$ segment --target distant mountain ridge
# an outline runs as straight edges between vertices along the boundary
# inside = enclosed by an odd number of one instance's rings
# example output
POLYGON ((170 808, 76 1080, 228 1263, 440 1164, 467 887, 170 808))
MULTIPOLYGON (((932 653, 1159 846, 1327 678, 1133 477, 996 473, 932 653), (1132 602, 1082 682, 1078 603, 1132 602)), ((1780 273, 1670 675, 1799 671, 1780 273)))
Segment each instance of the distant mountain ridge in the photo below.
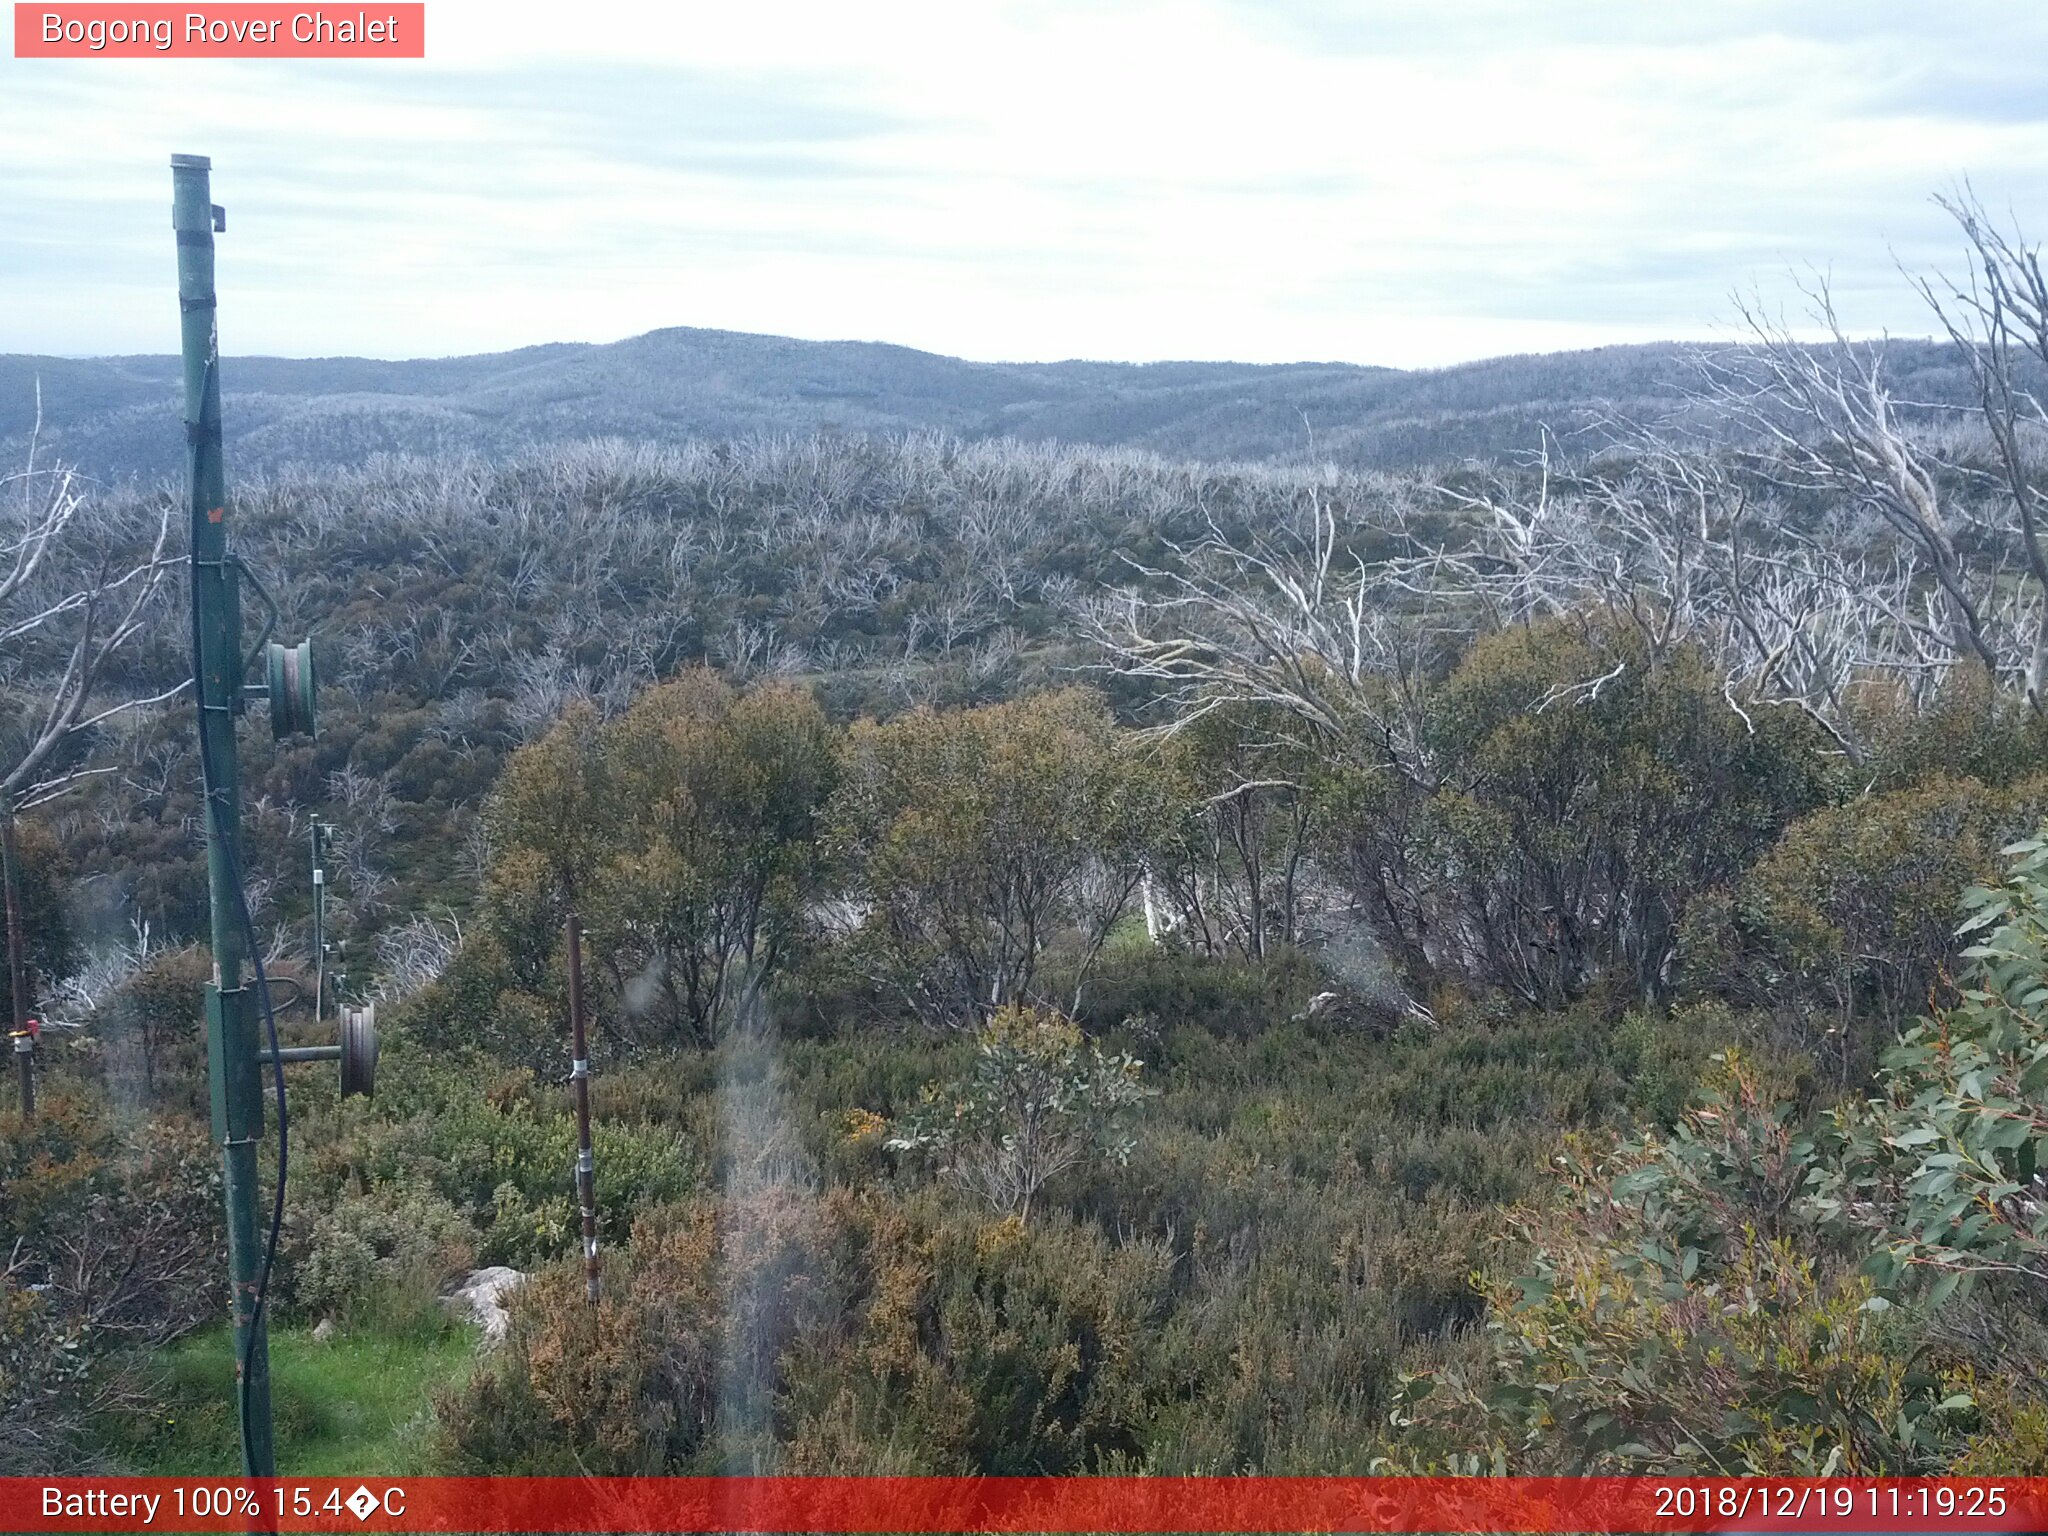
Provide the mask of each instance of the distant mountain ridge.
MULTIPOLYGON (((224 412, 231 474, 355 464, 374 454, 511 453, 539 443, 605 436, 657 440, 773 433, 946 431, 955 435, 1142 447, 1175 458, 1272 460, 1322 458, 1351 467, 1395 468, 1500 456, 1535 446, 1544 427, 1566 434, 1614 414, 1653 411, 1678 403, 1689 374, 1688 348, 1672 343, 1497 358, 1438 370, 1410 371, 1335 363, 978 363, 876 342, 814 342, 726 331, 671 327, 609 344, 557 343, 492 354, 428 360, 224 358, 224 412)), ((77 359, 0 355, 0 463, 19 463, 33 422, 36 384, 42 386, 43 446, 98 478, 151 480, 182 473, 178 358, 163 355, 77 359)), ((1950 354, 1931 343, 1894 343, 1894 360, 1921 399, 1945 397, 1964 386, 1950 354)))

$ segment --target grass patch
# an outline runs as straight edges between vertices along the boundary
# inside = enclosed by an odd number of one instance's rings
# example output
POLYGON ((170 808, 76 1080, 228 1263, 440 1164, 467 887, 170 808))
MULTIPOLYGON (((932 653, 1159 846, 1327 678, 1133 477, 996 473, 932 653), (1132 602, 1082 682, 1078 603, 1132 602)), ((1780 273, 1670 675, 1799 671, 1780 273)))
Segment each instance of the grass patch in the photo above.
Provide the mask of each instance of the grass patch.
MULTIPOLYGON (((279 1328, 270 1333, 273 1412, 279 1473, 288 1476, 403 1476, 427 1474, 433 1394, 466 1378, 475 1356, 475 1331, 456 1327, 428 1337, 393 1337, 359 1327, 340 1331, 326 1343, 314 1342, 309 1329, 279 1328)), ((108 1447, 133 1475, 228 1475, 240 1470, 231 1335, 223 1325, 189 1337, 155 1355, 164 1380, 153 1411, 109 1425, 108 1447)))

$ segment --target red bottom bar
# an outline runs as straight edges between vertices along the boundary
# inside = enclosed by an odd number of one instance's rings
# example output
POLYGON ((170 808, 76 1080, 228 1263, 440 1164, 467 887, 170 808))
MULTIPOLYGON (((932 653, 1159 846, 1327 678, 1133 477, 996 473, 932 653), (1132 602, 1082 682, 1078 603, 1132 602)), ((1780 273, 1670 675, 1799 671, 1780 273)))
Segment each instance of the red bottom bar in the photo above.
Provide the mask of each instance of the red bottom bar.
POLYGON ((0 1479, 0 1530, 11 1532, 455 1532, 494 1533, 1471 1532, 1976 1532, 2048 1531, 2048 1478, 1981 1479, 1345 1478, 918 1478, 751 1478, 89 1479, 0 1479))

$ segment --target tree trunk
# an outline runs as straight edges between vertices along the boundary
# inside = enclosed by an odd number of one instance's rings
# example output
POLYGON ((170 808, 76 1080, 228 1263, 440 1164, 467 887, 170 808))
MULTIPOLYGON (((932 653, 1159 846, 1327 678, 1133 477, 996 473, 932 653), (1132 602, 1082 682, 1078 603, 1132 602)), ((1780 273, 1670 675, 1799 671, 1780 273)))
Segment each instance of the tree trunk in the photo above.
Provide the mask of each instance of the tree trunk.
POLYGON ((28 967, 19 888, 19 855, 12 812, 0 816, 0 886, 4 886, 6 944, 10 978, 11 1012, 10 1042, 19 1072, 20 1106, 24 1121, 32 1121, 35 1113, 33 1053, 27 1030, 30 1013, 28 967))

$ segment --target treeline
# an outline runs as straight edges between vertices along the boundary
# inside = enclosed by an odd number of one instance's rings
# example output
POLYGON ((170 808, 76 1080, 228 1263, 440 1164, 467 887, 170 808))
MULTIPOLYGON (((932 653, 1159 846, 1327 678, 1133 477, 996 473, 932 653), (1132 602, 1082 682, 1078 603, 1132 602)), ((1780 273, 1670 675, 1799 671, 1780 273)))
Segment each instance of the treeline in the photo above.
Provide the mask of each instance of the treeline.
MULTIPOLYGON (((611 442, 534 452, 500 465, 465 459, 393 461, 326 476, 239 484, 233 508, 239 547, 280 601, 280 633, 311 634, 321 681, 319 738, 277 746, 253 719, 245 736, 246 836, 260 920, 306 942, 305 822, 315 811, 338 826, 332 894, 365 984, 386 964, 378 942, 415 918, 465 916, 479 870, 476 811, 510 752, 580 698, 609 714, 680 667, 707 662, 737 680, 780 675, 812 685, 831 718, 994 700, 1071 680, 1096 658, 1069 616, 1075 600, 1217 519, 1232 529, 1272 519, 1312 481, 1373 524, 1393 482, 1304 472, 1172 464, 1147 455, 921 439, 768 440, 667 449, 611 442)), ((102 946, 148 927, 152 944, 189 942, 206 929, 190 723, 175 709, 114 718, 75 746, 78 757, 118 767, 45 813, 66 854, 77 928, 102 946)), ((172 685, 187 665, 168 598, 153 630, 125 656, 115 683, 145 693, 172 685)), ((24 655, 0 684, 27 711, 58 671, 24 655)), ((107 492, 99 526, 154 523, 154 502, 107 492)))
MULTIPOLYGON (((1373 669, 1398 690, 1409 675, 1442 677, 1473 634, 1501 625, 1499 595, 1447 565, 1444 550, 1492 572, 1513 569, 1495 534, 1491 477, 1410 478, 1171 463, 1141 455, 918 439, 889 442, 773 441, 667 449, 596 443, 493 465, 468 460, 392 462, 326 478, 245 485, 234 505, 241 547, 280 600, 282 633, 311 633, 322 682, 319 739, 276 746, 252 720, 245 743, 246 837, 260 919, 300 950, 307 939, 306 821, 315 811, 338 826, 332 895, 362 983, 402 971, 427 938, 418 925, 465 917, 485 856, 477 810, 511 752, 579 699, 612 716, 645 688, 687 666, 708 663, 738 682, 780 676, 812 688, 830 720, 995 701, 1077 682, 1101 689, 1120 718, 1158 724, 1169 715, 1161 682, 1104 651, 1099 615, 1110 593, 1174 600, 1177 581, 1209 562, 1205 544, 1292 539, 1305 522, 1327 524, 1329 552, 1396 577, 1362 594, 1373 669)), ((76 928, 101 947, 148 929, 152 945, 187 943, 205 932, 195 773, 187 723, 176 709, 115 717, 75 746, 74 756, 112 768, 43 814, 66 853, 76 928)), ((1714 566, 1659 538, 1629 540, 1622 516, 1555 497, 1544 537, 1611 572, 1616 590, 1563 583, 1536 607, 1616 604, 1663 568, 1712 574, 1714 566)), ((140 693, 171 686, 185 663, 168 602, 156 627, 124 657, 116 682, 140 693)), ((1815 574, 1833 624, 1865 595, 1894 596, 1849 564, 1815 574)), ((1829 546, 1887 563, 1890 534, 1868 519, 1822 525, 1829 546)), ((1856 649, 1836 645, 1795 681, 1853 698, 1856 649)), ((1777 515, 1798 533, 1800 512, 1751 498, 1746 559, 1770 556, 1777 515)), ((54 674, 27 655, 0 684, 27 709, 54 674)), ((1697 639, 1740 691, 1748 658, 1702 630, 1697 639)), ((1281 612, 1269 632, 1311 654, 1319 641, 1281 612)), ((1608 490, 1630 487, 1627 455, 1592 472, 1608 490)), ((1195 603, 1178 605, 1194 629, 1165 639, 1214 644, 1195 603)), ((1758 615, 1742 612, 1714 620, 1729 634, 1748 634, 1758 615)), ((121 503, 115 523, 149 522, 147 503, 121 503)), ((1657 592, 1654 611, 1674 614, 1696 598, 1657 592)), ((1389 929, 1396 948, 1417 941, 1413 915, 1389 929)), ((1209 793, 1234 788, 1220 765, 1209 793)), ((1943 669, 1913 670, 1923 688, 1943 669)))
MULTIPOLYGON (((1657 414, 1681 403, 1694 374, 1687 348, 1667 344, 1500 358, 1435 370, 1406 371, 1332 363, 982 364, 896 348, 673 328, 602 346, 554 345, 505 354, 426 360, 227 358, 223 365, 228 461, 234 476, 347 472, 376 456, 505 458, 602 437, 654 441, 745 439, 759 435, 874 437, 940 432, 966 440, 1093 445, 1211 461, 1330 462, 1353 469, 1404 470, 1513 457, 1550 432, 1595 437, 1616 414, 1657 414)), ((34 427, 34 404, 41 389, 44 445, 97 479, 151 483, 176 473, 183 450, 177 422, 178 361, 173 357, 101 360, 0 356, 0 461, 18 461, 34 427)), ((1969 399, 1966 364, 1950 347, 1908 342, 1893 349, 1902 397, 1951 407, 1969 399)))
POLYGON ((1589 999, 1614 1008, 1704 994, 1778 1015, 1793 1042, 1847 1074, 1955 971, 1954 900, 2048 810, 2039 717, 1964 671, 1924 716, 1874 694, 1860 710, 1878 750, 1851 766, 1805 713, 1786 705, 1729 709, 1724 680, 1696 650, 1648 658, 1632 634, 1569 618, 1482 639, 1418 698, 1424 745, 1456 770, 1425 792, 1387 760, 1320 761, 1291 738, 1280 712, 1241 705, 1168 732, 1121 727, 1099 694, 1069 689, 998 704, 833 725, 807 689, 781 682, 739 691, 706 671, 651 689, 611 722, 580 708, 512 759, 489 804, 483 930, 456 974, 488 955, 524 988, 541 987, 552 935, 571 906, 597 931, 623 1037, 668 1045, 706 1046, 767 988, 818 982, 809 959, 935 1027, 964 1027, 1015 1001, 1074 1012, 1086 1007, 1091 969, 1118 928, 1197 955, 1258 960, 1286 948, 1362 942, 1384 968, 1354 972, 1352 987, 1395 1018, 1449 991, 1553 1008, 1589 999), (1527 700, 1609 673, 1610 685, 1570 707, 1530 711, 1527 700))

